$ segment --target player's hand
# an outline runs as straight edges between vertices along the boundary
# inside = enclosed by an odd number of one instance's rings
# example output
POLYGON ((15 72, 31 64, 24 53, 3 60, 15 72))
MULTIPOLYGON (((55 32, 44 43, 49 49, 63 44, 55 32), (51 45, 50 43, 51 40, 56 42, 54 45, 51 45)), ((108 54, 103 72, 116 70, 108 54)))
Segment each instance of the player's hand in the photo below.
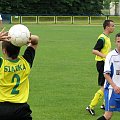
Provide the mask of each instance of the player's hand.
POLYGON ((29 38, 28 46, 30 46, 34 49, 36 49, 39 41, 39 37, 36 35, 31 35, 30 40, 29 38))
POLYGON ((29 45, 37 45, 39 40, 39 37, 36 35, 31 35, 28 42, 26 43, 29 45))
POLYGON ((31 35, 30 40, 29 38, 29 43, 31 43, 33 45, 37 45, 39 40, 39 37, 36 35, 31 35))
POLYGON ((0 33, 0 41, 10 41, 9 38, 10 40, 10 36, 8 36, 8 32, 4 32, 5 28, 3 28, 0 33))
POLYGON ((120 94, 120 87, 116 86, 112 89, 114 89, 115 93, 120 94))

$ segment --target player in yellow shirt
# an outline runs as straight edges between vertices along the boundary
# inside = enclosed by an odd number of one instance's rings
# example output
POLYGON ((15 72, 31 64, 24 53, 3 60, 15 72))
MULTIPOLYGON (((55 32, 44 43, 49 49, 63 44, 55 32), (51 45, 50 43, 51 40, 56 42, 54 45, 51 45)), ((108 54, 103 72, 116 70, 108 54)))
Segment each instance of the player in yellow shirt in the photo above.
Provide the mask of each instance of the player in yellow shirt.
MULTIPOLYGON (((100 87, 100 89, 95 93, 94 97, 91 101, 91 102, 87 108, 86 106, 86 110, 92 115, 95 115, 95 113, 94 109, 101 97, 102 98, 104 94, 104 85, 105 79, 103 74, 104 70, 104 64, 106 56, 110 51, 111 49, 111 42, 109 36, 109 34, 113 32, 115 27, 114 24, 115 23, 111 20, 105 20, 103 24, 103 26, 104 30, 102 34, 98 37, 97 42, 95 45, 94 49, 93 49, 92 53, 96 55, 95 59, 96 61, 96 66, 98 73, 98 84, 100 87)), ((104 105, 103 106, 102 104, 101 109, 104 109, 104 105)))
POLYGON ((29 105, 27 103, 28 98, 29 94, 29 81, 28 77, 30 73, 30 70, 32 66, 35 55, 35 51, 37 47, 38 43, 39 37, 35 35, 31 35, 30 42, 27 47, 23 55, 21 56, 19 56, 20 48, 11 44, 11 41, 10 43, 8 39, 7 41, 8 36, 5 36, 4 33, 0 33, 0 40, 2 40, 2 50, 4 55, 5 56, 0 58, 0 120, 32 120, 31 112, 32 114, 32 112, 29 105))

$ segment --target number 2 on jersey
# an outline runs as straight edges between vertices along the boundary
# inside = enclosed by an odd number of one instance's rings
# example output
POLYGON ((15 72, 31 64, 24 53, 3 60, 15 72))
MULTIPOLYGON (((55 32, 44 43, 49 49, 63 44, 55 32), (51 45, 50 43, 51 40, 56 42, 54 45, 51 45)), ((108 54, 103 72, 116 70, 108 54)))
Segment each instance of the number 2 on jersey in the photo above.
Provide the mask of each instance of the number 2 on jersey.
POLYGON ((20 78, 18 74, 14 74, 12 78, 12 82, 11 80, 12 84, 13 82, 17 82, 16 83, 12 90, 11 94, 19 94, 19 90, 17 90, 18 85, 19 87, 20 82, 20 78))

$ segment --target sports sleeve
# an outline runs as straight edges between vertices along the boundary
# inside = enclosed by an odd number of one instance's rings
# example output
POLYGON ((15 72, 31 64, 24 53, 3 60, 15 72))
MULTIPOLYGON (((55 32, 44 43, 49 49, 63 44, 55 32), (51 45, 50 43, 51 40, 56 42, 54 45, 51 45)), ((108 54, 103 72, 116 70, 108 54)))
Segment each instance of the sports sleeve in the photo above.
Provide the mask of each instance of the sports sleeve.
POLYGON ((105 61, 104 70, 104 74, 108 73, 111 74, 112 61, 112 58, 110 52, 106 57, 105 61))
POLYGON ((28 47, 27 48, 25 51, 23 56, 26 61, 30 64, 30 67, 32 67, 33 62, 35 55, 35 50, 31 47, 30 46, 28 47))
POLYGON ((101 50, 104 46, 104 38, 99 38, 95 46, 94 45, 94 50, 96 50, 101 51, 101 50))

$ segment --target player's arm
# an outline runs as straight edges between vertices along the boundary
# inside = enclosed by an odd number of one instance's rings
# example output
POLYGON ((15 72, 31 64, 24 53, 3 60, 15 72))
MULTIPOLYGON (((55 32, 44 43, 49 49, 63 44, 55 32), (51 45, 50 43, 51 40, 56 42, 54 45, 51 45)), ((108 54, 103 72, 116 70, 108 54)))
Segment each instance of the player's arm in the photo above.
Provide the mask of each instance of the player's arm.
POLYGON ((9 38, 8 33, 9 32, 4 32, 4 28, 5 29, 4 27, 0 32, 0 41, 9 41, 10 36, 9 38))
POLYGON ((111 78, 109 73, 105 73, 104 76, 105 78, 108 82, 113 88, 115 92, 120 94, 120 87, 119 87, 115 84, 111 78))
POLYGON ((104 40, 102 39, 98 39, 98 40, 93 50, 92 49, 92 53, 103 58, 107 57, 106 56, 106 55, 100 52, 104 45, 104 40))
POLYGON ((39 37, 35 35, 31 35, 30 42, 28 45, 28 46, 25 51, 23 56, 27 61, 30 65, 32 67, 33 62, 35 55, 35 51, 37 47, 39 39, 39 37))
POLYGON ((92 53, 103 58, 106 58, 106 55, 102 53, 97 50, 95 50, 93 49, 92 53))

